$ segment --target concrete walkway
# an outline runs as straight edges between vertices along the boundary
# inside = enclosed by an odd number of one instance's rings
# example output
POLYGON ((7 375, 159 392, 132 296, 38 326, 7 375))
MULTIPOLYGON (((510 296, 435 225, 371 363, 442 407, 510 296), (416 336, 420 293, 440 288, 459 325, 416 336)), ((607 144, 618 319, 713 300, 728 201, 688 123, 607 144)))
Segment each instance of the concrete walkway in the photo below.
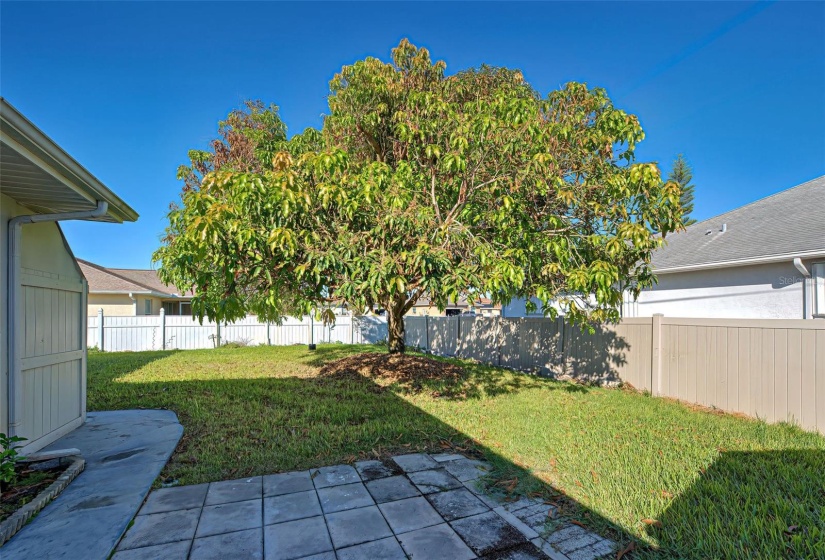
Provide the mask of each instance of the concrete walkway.
POLYGON ((397 456, 386 462, 371 461, 252 478, 154 490, 118 547, 112 560, 198 560, 217 559, 316 560, 399 559, 408 558, 464 560, 474 558, 524 560, 548 558, 555 560, 591 560, 612 553, 614 543, 575 525, 567 525, 549 534, 544 531, 552 506, 529 498, 503 505, 482 493, 474 482, 489 469, 489 465, 455 454, 410 454, 397 456))
POLYGON ((108 558, 151 489, 152 484, 176 447, 183 431, 174 412, 161 410, 135 410, 89 413, 85 424, 45 449, 79 448, 86 462, 86 468, 68 487, 33 520, 0 549, 0 559, 31 559, 104 560, 108 558))

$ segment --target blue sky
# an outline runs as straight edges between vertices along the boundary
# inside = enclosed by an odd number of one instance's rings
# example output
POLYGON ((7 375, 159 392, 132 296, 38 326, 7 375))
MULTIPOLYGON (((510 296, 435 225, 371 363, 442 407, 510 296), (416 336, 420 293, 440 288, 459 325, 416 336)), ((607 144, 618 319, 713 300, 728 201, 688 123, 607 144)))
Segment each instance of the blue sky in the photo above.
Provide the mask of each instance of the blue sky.
POLYGON ((684 153, 695 169, 696 218, 703 219, 795 185, 825 173, 825 2, 739 3, 735 2, 643 3, 362 3, 73 3, 3 2, 0 6, 0 93, 141 214, 136 224, 65 223, 64 230, 76 255, 107 266, 147 268, 165 226, 165 213, 181 188, 174 175, 190 148, 202 148, 215 133, 217 121, 249 97, 277 103, 292 133, 321 124, 330 77, 344 65, 369 55, 387 59, 391 48, 406 36, 448 64, 448 72, 485 63, 519 68, 543 95, 571 79, 606 88, 616 105, 639 116, 648 136, 637 152, 640 161, 658 161, 666 173, 677 153, 684 153))

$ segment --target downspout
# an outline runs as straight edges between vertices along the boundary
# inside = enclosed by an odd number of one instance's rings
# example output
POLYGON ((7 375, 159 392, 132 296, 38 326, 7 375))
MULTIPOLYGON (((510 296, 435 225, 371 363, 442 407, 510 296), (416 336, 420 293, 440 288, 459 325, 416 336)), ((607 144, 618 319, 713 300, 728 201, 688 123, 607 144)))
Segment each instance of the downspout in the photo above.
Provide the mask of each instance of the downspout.
POLYGON ((19 301, 19 282, 22 266, 21 256, 22 236, 22 226, 26 224, 96 218, 104 216, 108 209, 108 203, 104 201, 97 201, 97 207, 91 210, 48 214, 20 215, 8 221, 8 252, 9 256, 8 273, 8 330, 9 402, 9 436, 20 435, 19 430, 23 420, 23 394, 22 371, 23 339, 17 336, 17 330, 25 321, 23 306, 19 301))
POLYGON ((802 288, 803 296, 803 319, 810 319, 809 308, 812 298, 808 295, 809 288, 809 284, 808 280, 812 277, 810 273, 802 262, 801 258, 794 258, 793 263, 795 267, 803 276, 803 284, 802 288))

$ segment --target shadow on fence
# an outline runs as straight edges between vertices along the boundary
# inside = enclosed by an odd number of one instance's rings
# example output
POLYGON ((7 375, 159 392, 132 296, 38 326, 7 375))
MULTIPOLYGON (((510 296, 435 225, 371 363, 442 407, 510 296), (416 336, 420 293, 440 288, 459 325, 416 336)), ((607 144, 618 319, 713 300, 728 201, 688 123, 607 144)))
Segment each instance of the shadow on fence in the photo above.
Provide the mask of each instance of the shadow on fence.
POLYGON ((535 373, 555 378, 573 378, 581 382, 604 385, 616 384, 621 381, 620 373, 627 364, 631 343, 611 325, 599 326, 591 333, 558 320, 536 318, 425 317, 409 317, 407 321, 407 344, 437 355, 474 359, 487 364, 535 373))

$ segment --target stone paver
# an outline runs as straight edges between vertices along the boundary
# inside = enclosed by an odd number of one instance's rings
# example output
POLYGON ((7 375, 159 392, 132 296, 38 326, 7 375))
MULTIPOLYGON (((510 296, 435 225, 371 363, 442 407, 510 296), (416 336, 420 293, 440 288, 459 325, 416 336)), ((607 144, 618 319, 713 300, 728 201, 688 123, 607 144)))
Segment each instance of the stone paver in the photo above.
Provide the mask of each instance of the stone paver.
POLYGON ((443 463, 443 466, 446 471, 462 482, 473 480, 485 475, 489 472, 489 466, 480 461, 463 458, 443 463))
POLYGON ((474 495, 464 488, 430 494, 426 497, 437 511, 447 521, 452 521, 459 518, 466 517, 489 511, 489 508, 474 495))
POLYGON ((317 493, 312 490, 308 491, 269 497, 264 499, 263 503, 264 511, 264 524, 267 525, 321 515, 322 512, 317 493))
POLYGON ((236 560, 263 560, 263 533, 261 528, 257 528, 195 539, 190 553, 189 560, 222 560, 229 558, 236 560))
POLYGON ((508 550, 497 552, 484 556, 484 560, 542 560, 546 559, 546 555, 537 547, 531 543, 524 543, 508 550))
POLYGON ((438 525, 399 535, 398 539, 403 548, 410 558, 432 559, 439 558, 454 560, 469 560, 475 558, 475 555, 452 528, 446 524, 438 525))
POLYGON ((375 560, 406 560, 407 556, 395 538, 390 537, 337 550, 337 556, 338 560, 362 560, 366 559, 375 560))
POLYGON ((333 550, 333 549, 323 516, 314 517, 267 526, 264 529, 264 551, 266 560, 292 560, 333 550))
POLYGON ((426 454, 418 453, 402 455, 393 457, 393 461, 406 473, 437 468, 439 464, 426 454))
POLYGON ((159 513, 136 517, 134 524, 129 530, 119 545, 118 549, 128 549, 193 539, 200 514, 199 508, 179 511, 159 513))
POLYGON ((403 455, 386 462, 372 460, 315 469, 200 485, 158 490, 151 494, 118 548, 113 560, 234 558, 260 560, 329 560, 429 558, 504 560, 596 560, 614 552, 615 543, 574 524, 545 534, 547 518, 556 511, 553 506, 529 497, 513 501, 487 495, 476 479, 486 473, 490 465, 452 452, 431 456, 419 453, 403 455))
POLYGON ((450 522, 452 527, 470 547, 476 554, 481 555, 508 549, 527 541, 526 537, 494 512, 488 512, 450 522))
POLYGON ((257 499, 262 498, 262 477, 253 477, 249 478, 217 482, 210 483, 206 498, 205 505, 209 506, 219 504, 257 499))
POLYGON ((258 499, 207 506, 203 508, 197 528, 196 537, 203 537, 235 531, 258 528, 262 527, 262 501, 258 499))
POLYGON ((362 508, 333 513, 326 516, 330 534, 336 548, 342 548, 390 536, 392 533, 380 511, 376 506, 362 508))
POLYGON ((361 479, 354 467, 347 465, 335 465, 337 466, 324 467, 310 471, 310 475, 313 480, 316 489, 324 488, 339 485, 361 482, 361 479))
POLYGON ((366 461, 360 461, 355 463, 355 467, 362 480, 369 481, 392 476, 396 474, 400 474, 400 469, 393 469, 382 462, 377 460, 368 460, 366 461))
POLYGON ((313 490, 314 486, 309 471, 303 471, 299 472, 293 472, 264 476, 263 479, 263 496, 267 497, 306 491, 313 490))
POLYGON ((378 505, 380 510, 396 535, 434 525, 443 523, 443 519, 424 497, 414 497, 378 505))
POLYGON ((191 544, 189 540, 175 542, 138 548, 123 550, 114 554, 111 560, 155 560, 162 558, 165 560, 187 560, 191 544))
POLYGON ((382 503, 421 495, 417 488, 404 476, 395 476, 391 477, 366 482, 366 487, 374 499, 378 503, 382 503))
POLYGON ((426 494, 459 488, 462 488, 462 483, 455 478, 443 469, 434 469, 415 472, 408 474, 410 479, 422 493, 426 494))
POLYGON ((209 484, 201 484, 196 485, 158 489, 151 494, 143 506, 140 511, 140 515, 166 512, 186 509, 199 508, 203 506, 209 484))
POLYGON ((374 501, 364 485, 365 484, 359 483, 341 485, 319 489, 318 494, 323 512, 326 514, 373 505, 374 501))

